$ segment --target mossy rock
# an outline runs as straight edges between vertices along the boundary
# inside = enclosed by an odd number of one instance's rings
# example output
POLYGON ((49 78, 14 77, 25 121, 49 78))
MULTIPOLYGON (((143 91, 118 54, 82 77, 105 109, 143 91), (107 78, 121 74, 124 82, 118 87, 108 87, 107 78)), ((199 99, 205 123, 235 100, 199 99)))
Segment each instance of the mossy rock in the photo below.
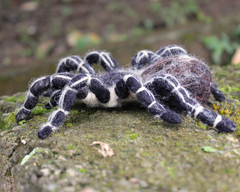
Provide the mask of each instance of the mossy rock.
MULTIPOLYGON (((238 140, 238 130, 232 134, 220 134, 191 118, 183 115, 183 122, 179 125, 169 125, 160 120, 155 119, 143 108, 137 104, 133 104, 114 109, 89 108, 80 103, 76 103, 67 119, 62 127, 45 140, 39 140, 36 135, 40 125, 46 122, 51 111, 43 109, 43 104, 48 100, 42 97, 30 120, 18 124, 12 119, 8 121, 7 117, 14 116, 16 109, 20 107, 23 101, 18 99, 20 95, 25 95, 25 93, 20 93, 9 98, 0 96, 0 112, 4 128, 0 128, 0 149, 1 163, 0 180, 2 180, 0 191, 8 190, 21 192, 32 191, 80 191, 86 188, 93 191, 226 191, 240 191, 239 179, 240 167, 240 146, 238 140), (99 141, 109 144, 116 154, 111 157, 103 158, 96 148, 88 146, 94 141, 99 141), (32 154, 28 160, 24 159, 28 154, 32 154)), ((237 67, 224 69, 213 67, 214 79, 226 93, 228 99, 222 105, 212 99, 205 107, 211 108, 225 115, 239 123, 239 97, 232 97, 232 92, 238 92, 236 82, 240 71, 237 67), (223 89, 228 86, 232 87, 230 91, 223 89), (229 78, 228 71, 232 73, 229 78)))

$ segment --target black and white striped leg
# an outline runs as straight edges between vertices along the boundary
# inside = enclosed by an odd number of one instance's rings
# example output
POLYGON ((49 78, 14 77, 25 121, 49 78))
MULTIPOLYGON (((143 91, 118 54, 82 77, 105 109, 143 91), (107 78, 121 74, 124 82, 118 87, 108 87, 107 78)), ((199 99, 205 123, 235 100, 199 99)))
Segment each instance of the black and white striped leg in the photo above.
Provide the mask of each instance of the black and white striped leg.
POLYGON ((25 101, 23 105, 17 113, 16 116, 16 120, 19 121, 24 120, 28 118, 32 110, 37 104, 39 97, 43 92, 48 90, 52 88, 55 89, 62 89, 66 84, 70 82, 70 81, 74 75, 70 73, 62 73, 58 74, 54 74, 56 75, 42 77, 34 81, 31 85, 27 95, 25 101))
POLYGON ((143 50, 134 55, 134 57, 133 57, 131 62, 133 69, 137 69, 138 70, 143 68, 146 64, 149 65, 150 63, 150 59, 151 57, 154 53, 151 51, 147 50, 143 50))
POLYGON ((56 130, 60 128, 59 127, 64 121, 69 112, 70 108, 74 103, 76 97, 78 93, 78 90, 81 90, 85 85, 89 83, 90 79, 90 75, 80 74, 72 78, 72 79, 68 86, 65 87, 60 97, 59 102, 59 108, 51 114, 48 120, 48 123, 43 125, 39 130, 38 132, 38 136, 40 139, 44 139, 48 137, 51 133, 51 132, 56 130))
POLYGON ((57 90, 53 92, 50 97, 50 101, 45 104, 45 108, 47 109, 51 109, 59 104, 58 103, 60 97, 62 93, 62 91, 61 90, 57 90))
POLYGON ((217 84, 213 82, 212 81, 210 88, 212 94, 217 101, 223 102, 225 100, 225 96, 221 91, 217 89, 217 84))
MULTIPOLYGON (((62 93, 62 90, 57 90, 55 91, 54 91, 50 97, 50 101, 45 104, 45 108, 47 109, 51 109, 56 106, 58 105, 59 100, 62 93)), ((77 94, 78 99, 81 99, 79 100, 84 99, 87 95, 87 94, 86 90, 79 90, 79 92, 77 94)))
POLYGON ((169 45, 167 46, 162 48, 157 51, 156 54, 160 56, 162 58, 168 57, 176 55, 186 55, 187 53, 187 51, 182 47, 178 45, 169 45))
POLYGON ((165 107, 156 100, 154 96, 147 88, 143 86, 139 80, 135 77, 131 75, 125 75, 123 79, 128 88, 132 93, 136 94, 136 96, 138 100, 143 106, 147 107, 150 113, 154 115, 155 115, 155 117, 163 119, 164 121, 172 124, 176 124, 181 123, 181 116, 176 113, 175 112, 165 108, 165 107))
POLYGON ((195 118, 212 127, 216 128, 220 132, 232 132, 236 130, 236 123, 226 118, 219 115, 213 111, 207 109, 202 106, 196 101, 190 97, 190 95, 186 89, 180 85, 180 84, 176 78, 168 74, 166 75, 161 75, 155 78, 151 84, 151 85, 156 93, 157 94, 161 96, 169 106, 172 106, 173 102, 175 104, 174 108, 179 111, 184 111, 189 113, 195 118))
POLYGON ((51 76, 45 76, 34 81, 31 85, 26 97, 25 101, 23 105, 17 113, 16 116, 16 120, 19 121, 25 120, 28 119, 30 114, 32 110, 36 105, 38 101, 39 96, 45 91, 49 89, 51 85, 51 76))
POLYGON ((109 53, 101 51, 94 51, 89 53, 88 53, 85 58, 85 61, 91 65, 96 64, 94 63, 99 64, 101 64, 104 69, 104 70, 108 71, 112 71, 116 69, 118 66, 117 62, 115 60, 109 53))
POLYGON ((59 61, 58 66, 56 72, 57 73, 67 72, 74 71, 81 73, 94 74, 95 74, 95 72, 93 68, 87 63, 82 60, 79 56, 77 56, 73 55, 75 56, 70 56, 62 59, 59 61))

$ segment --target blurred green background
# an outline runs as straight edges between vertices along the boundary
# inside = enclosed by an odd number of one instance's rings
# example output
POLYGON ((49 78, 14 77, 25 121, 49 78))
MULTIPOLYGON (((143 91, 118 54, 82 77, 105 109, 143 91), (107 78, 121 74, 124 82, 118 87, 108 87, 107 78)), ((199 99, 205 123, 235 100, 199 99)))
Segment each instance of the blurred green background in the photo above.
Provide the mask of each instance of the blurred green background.
POLYGON ((232 57, 238 47, 240 38, 240 0, 234 0, 124 0, 119 1, 109 0, 99 0, 95 1, 83 0, 36 0, 32 1, 16 0, 0 1, 0 95, 9 95, 21 91, 26 91, 28 87, 29 81, 40 76, 54 73, 57 64, 60 58, 70 55, 79 55, 83 58, 86 53, 91 50, 104 50, 110 52, 120 65, 128 67, 134 54, 141 49, 148 49, 156 51, 161 47, 170 44, 179 44, 187 48, 190 54, 203 58, 210 65, 219 65, 223 66, 230 65, 232 57))

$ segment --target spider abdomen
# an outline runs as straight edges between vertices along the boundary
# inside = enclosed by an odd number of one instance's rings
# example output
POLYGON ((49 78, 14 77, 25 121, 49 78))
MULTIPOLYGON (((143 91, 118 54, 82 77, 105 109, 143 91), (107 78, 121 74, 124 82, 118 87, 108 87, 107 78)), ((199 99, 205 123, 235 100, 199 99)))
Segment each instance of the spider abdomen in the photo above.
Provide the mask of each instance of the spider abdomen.
POLYGON ((211 94, 210 90, 210 86, 212 81, 212 77, 207 65, 203 62, 193 57, 186 55, 181 55, 179 56, 173 56, 165 58, 160 60, 154 64, 148 67, 144 71, 141 75, 143 82, 148 82, 152 80, 159 75, 166 74, 170 74, 176 78, 184 88, 186 88, 191 94, 191 96, 200 102, 203 103, 207 102, 211 94))

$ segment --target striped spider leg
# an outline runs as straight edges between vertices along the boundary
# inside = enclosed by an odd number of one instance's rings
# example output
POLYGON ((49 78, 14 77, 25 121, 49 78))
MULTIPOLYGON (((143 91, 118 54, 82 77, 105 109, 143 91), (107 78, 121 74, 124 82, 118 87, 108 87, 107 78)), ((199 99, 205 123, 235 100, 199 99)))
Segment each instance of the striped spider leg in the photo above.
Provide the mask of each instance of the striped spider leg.
POLYGON ((165 74, 167 75, 160 75, 153 80, 152 82, 148 83, 148 86, 151 86, 155 93, 161 97, 164 101, 166 103, 171 107, 172 105, 176 111, 181 112, 187 112, 193 117, 212 127, 217 129, 220 132, 226 132, 226 133, 235 131, 236 129, 236 123, 220 115, 219 115, 213 111, 203 107, 194 99, 192 99, 188 91, 183 87, 181 85, 176 78, 169 74, 165 74))

